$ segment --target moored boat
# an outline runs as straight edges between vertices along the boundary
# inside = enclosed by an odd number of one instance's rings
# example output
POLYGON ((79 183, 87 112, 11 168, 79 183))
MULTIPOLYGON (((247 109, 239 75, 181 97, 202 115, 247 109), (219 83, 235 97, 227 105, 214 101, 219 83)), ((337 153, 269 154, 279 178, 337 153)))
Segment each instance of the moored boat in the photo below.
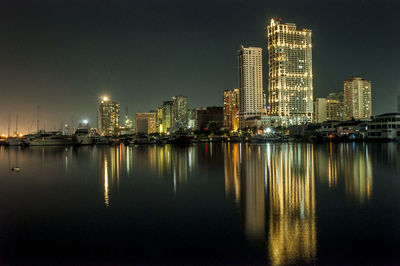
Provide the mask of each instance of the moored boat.
POLYGON ((82 128, 78 128, 72 136, 72 141, 74 145, 93 145, 94 143, 94 139, 90 132, 90 129, 87 127, 80 127, 82 128))
POLYGON ((24 139, 25 143, 30 146, 55 146, 66 145, 70 145, 72 144, 72 140, 71 136, 66 135, 62 135, 61 132, 40 132, 39 134, 35 134, 26 136, 24 139))

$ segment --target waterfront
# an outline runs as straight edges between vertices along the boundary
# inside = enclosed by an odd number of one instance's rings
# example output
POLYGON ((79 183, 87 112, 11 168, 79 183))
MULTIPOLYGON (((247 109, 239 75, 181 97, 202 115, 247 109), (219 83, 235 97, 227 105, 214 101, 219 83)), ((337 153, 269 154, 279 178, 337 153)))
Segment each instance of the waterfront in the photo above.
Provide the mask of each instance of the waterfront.
POLYGON ((300 263, 399 263, 400 217, 399 195, 400 149, 399 143, 330 143, 320 144, 298 143, 255 144, 245 143, 204 143, 181 148, 174 145, 53 147, 0 147, 0 254, 2 263, 34 262, 41 263, 99 263, 188 262, 211 263, 268 263, 276 265, 300 263), (22 167, 20 172, 10 171, 13 166, 22 167))

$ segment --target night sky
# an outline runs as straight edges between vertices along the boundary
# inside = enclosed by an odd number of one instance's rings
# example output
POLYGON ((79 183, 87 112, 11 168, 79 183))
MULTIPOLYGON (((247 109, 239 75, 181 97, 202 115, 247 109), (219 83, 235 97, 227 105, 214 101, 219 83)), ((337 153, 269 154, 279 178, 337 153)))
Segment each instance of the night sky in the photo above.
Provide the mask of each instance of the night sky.
POLYGON ((100 96, 106 94, 121 104, 121 114, 125 115, 127 106, 132 119, 136 112, 153 110, 166 100, 179 93, 188 96, 189 107, 222 105, 222 91, 237 87, 237 62, 236 51, 240 45, 263 47, 264 89, 267 90, 266 26, 269 19, 281 17, 284 22, 296 23, 298 28, 310 28, 313 32, 314 97, 325 97, 329 92, 343 89, 343 81, 353 75, 361 76, 372 81, 373 114, 395 111, 400 90, 400 1, 203 1, 29 1, 19 0, 15 1, 0 1, 0 132, 7 133, 9 112, 12 117, 11 128, 15 129, 15 115, 19 114, 19 127, 26 131, 36 129, 36 116, 39 105, 41 126, 48 130, 60 128, 61 122, 69 123, 88 118, 92 126, 96 126, 97 106, 100 96))

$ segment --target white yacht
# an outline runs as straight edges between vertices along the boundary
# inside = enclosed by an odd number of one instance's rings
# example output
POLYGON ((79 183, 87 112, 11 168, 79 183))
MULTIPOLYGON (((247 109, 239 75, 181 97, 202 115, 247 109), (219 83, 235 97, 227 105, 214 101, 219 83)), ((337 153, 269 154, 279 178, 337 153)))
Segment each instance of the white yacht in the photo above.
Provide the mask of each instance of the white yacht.
POLYGON ((94 139, 88 127, 80 127, 82 128, 78 128, 72 136, 72 141, 74 145, 93 145, 94 143, 94 139))
POLYGON ((72 139, 71 137, 66 135, 62 135, 61 132, 40 132, 40 133, 32 135, 26 136, 25 139, 25 143, 30 146, 48 146, 67 145, 71 145, 72 143, 72 139))

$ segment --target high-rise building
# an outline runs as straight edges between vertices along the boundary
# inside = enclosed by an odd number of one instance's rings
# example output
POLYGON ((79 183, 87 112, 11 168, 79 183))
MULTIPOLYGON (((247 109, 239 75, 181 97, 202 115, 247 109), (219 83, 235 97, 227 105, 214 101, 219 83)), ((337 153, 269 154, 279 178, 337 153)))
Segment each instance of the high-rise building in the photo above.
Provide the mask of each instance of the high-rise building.
POLYGON ((111 100, 107 97, 103 97, 101 101, 99 106, 98 117, 98 129, 100 134, 103 135, 111 135, 115 134, 117 129, 119 128, 120 122, 120 104, 111 100))
POLYGON ((314 105, 313 110, 314 108, 313 117, 313 122, 317 123, 321 123, 326 121, 327 119, 327 99, 325 98, 315 98, 313 101, 314 105))
POLYGON ((327 97, 327 120, 330 121, 344 121, 344 95, 343 91, 338 91, 340 92, 334 92, 330 93, 327 97))
POLYGON ((166 133, 172 131, 173 127, 173 101, 164 101, 161 107, 162 111, 162 122, 160 128, 160 133, 166 133))
POLYGON ((265 111, 263 108, 263 88, 262 65, 262 49, 257 47, 245 47, 242 45, 238 52, 238 71, 239 99, 240 108, 239 109, 239 127, 244 129, 246 117, 247 118, 259 115, 265 111))
POLYGON ((173 126, 174 130, 182 129, 186 129, 188 124, 187 121, 187 97, 182 95, 178 95, 173 97, 173 126))
POLYGON ((162 119, 163 113, 162 106, 158 108, 157 107, 156 114, 156 129, 158 133, 164 133, 163 130, 162 119))
POLYGON ((156 125, 156 112, 149 112, 145 113, 136 113, 136 132, 141 133, 151 134, 157 132, 156 125))
POLYGON ((371 81, 365 80, 360 77, 352 77, 344 82, 344 116, 345 120, 358 119, 369 119, 372 114, 371 91, 371 81))
POLYGON ((231 130, 237 131, 239 127, 239 95, 239 89, 237 88, 238 89, 226 90, 224 92, 224 104, 223 108, 224 116, 224 127, 231 130))
POLYGON ((284 23, 271 19, 270 23, 267 28, 268 42, 268 63, 269 69, 268 76, 269 108, 270 115, 280 117, 283 124, 301 124, 311 122, 313 110, 313 89, 312 54, 312 31, 308 29, 297 30, 295 24, 291 23, 284 23))

